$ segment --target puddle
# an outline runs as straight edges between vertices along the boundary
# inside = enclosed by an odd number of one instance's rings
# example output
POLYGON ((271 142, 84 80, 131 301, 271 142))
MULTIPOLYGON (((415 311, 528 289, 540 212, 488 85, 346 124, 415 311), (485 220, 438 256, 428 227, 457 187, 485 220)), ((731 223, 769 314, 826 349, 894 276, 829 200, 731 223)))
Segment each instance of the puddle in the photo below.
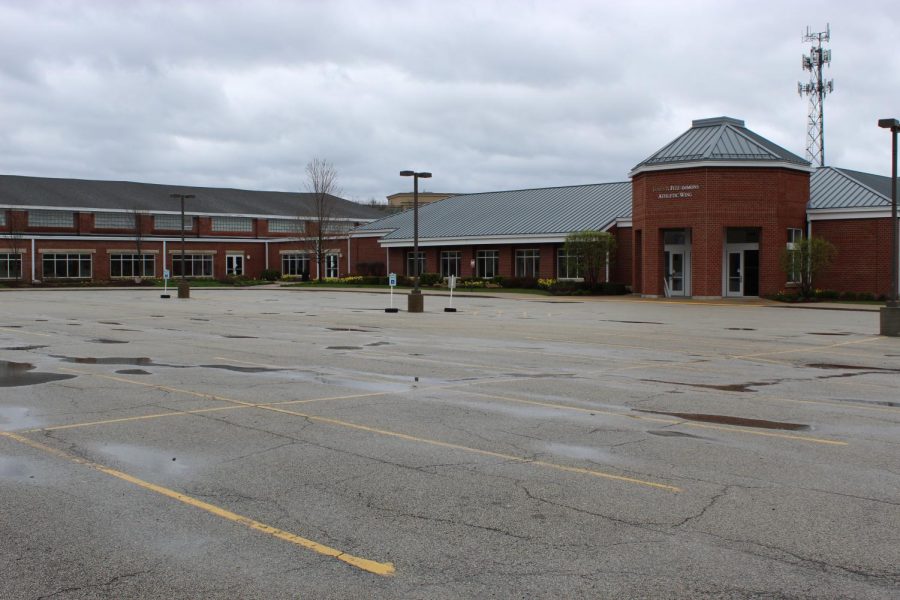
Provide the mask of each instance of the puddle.
POLYGON ((79 323, 67 323, 67 325, 72 326, 80 326, 83 324, 79 323))
POLYGON ((895 369, 880 367, 874 367, 829 363, 811 363, 806 365, 808 367, 822 369, 847 370, 881 371, 886 372, 900 372, 900 369, 895 369))
POLYGON ((110 339, 106 338, 98 338, 94 339, 87 340, 93 343, 108 344, 125 344, 130 343, 127 341, 110 339))
POLYGON ((505 373, 502 375, 506 377, 523 378, 569 378, 577 376, 573 373, 505 373))
POLYGON ((810 426, 803 424, 788 423, 739 417, 720 415, 697 413, 681 413, 660 411, 644 410, 637 409, 638 412, 671 416, 691 421, 706 422, 721 424, 768 429, 773 429, 797 431, 803 431, 810 430, 810 426))
MULTIPOLYGON (((69 357, 56 355, 53 357, 69 363, 88 364, 141 366, 154 366, 181 369, 194 368, 217 369, 245 373, 253 373, 287 371, 288 369, 257 367, 249 367, 221 364, 181 365, 158 363, 147 357, 69 357)), ((133 374, 151 374, 142 372, 133 374)))
POLYGON ((756 329, 755 328, 735 327, 729 327, 725 329, 727 330, 736 331, 756 331, 756 329))
POLYGON ((263 312, 260 314, 267 315, 278 315, 281 313, 275 312, 263 312))
POLYGON ((641 381, 693 387, 707 389, 711 389, 723 391, 740 392, 755 392, 754 387, 759 387, 773 385, 779 381, 769 382, 751 382, 739 384, 705 384, 656 380, 644 379, 641 381))
POLYGON ((46 319, 35 319, 35 322, 47 322, 50 320, 46 319))
MULTIPOLYGON (((329 327, 325 328, 331 331, 335 331, 356 332, 372 332, 364 329, 355 328, 333 327, 329 327)), ((312 316, 314 315, 309 315, 312 316)))
POLYGON ((379 341, 375 342, 371 343, 365 345, 368 347, 375 347, 379 346, 392 345, 392 342, 379 341))
POLYGON ((128 332, 137 332, 141 330, 139 330, 123 328, 114 328, 111 330, 115 331, 128 332))
POLYGON ((189 461, 183 458, 180 460, 170 452, 164 452, 157 449, 125 444, 105 444, 95 448, 95 450, 113 458, 157 472, 168 474, 183 474, 192 466, 189 461))
POLYGON ((698 439, 706 439, 699 436, 690 434, 677 431, 669 430, 650 430, 646 433, 653 435, 663 437, 682 437, 698 439))
POLYGON ((22 328, 22 326, 20 325, 0 325, 0 328, 22 328))
POLYGON ((35 367, 29 363, 21 363, 5 361, 0 361, 0 387, 18 387, 35 385, 55 381, 71 379, 77 376, 74 375, 37 372, 32 372, 35 367))
POLYGON ((652 324, 659 325, 666 324, 661 322, 645 321, 621 320, 604 319, 600 321, 611 322, 631 324, 652 324))
POLYGON ((210 321, 210 319, 198 318, 192 318, 189 320, 193 321, 208 322, 210 321))
POLYGON ((849 332, 805 332, 810 335, 827 336, 848 336, 853 334, 849 332))
POLYGON ((14 406, 0 406, 0 430, 15 430, 39 427, 42 425, 41 421, 30 415, 30 409, 26 407, 14 406))
POLYGON ((360 350, 363 348, 356 346, 328 346, 330 347, 326 347, 326 349, 333 350, 360 350))
POLYGON ((0 478, 20 479, 24 479, 26 474, 26 470, 20 461, 12 458, 4 457, 0 457, 0 478))
POLYGON ((123 369, 115 371, 117 374, 134 375, 150 375, 151 373, 147 371, 140 369, 123 369))
POLYGON ((254 373, 273 372, 284 371, 287 369, 259 367, 249 367, 230 365, 222 365, 218 364, 216 365, 196 365, 200 368, 218 369, 244 373, 254 373))
POLYGON ((164 315, 149 315, 153 318, 164 318, 164 315))
POLYGON ((599 462, 606 464, 615 464, 624 462, 622 457, 613 454, 605 450, 595 447, 572 445, 551 442, 545 444, 546 450, 554 455, 577 459, 582 459, 599 462))
POLYGON ((49 347, 44 345, 33 345, 29 346, 20 346, 2 348, 5 350, 12 351, 30 351, 44 348, 49 347))
POLYGON ((232 339, 259 339, 255 336, 237 335, 224 335, 221 337, 232 339))
POLYGON ((109 321, 99 321, 98 323, 102 324, 111 325, 121 325, 123 324, 119 322, 109 321))

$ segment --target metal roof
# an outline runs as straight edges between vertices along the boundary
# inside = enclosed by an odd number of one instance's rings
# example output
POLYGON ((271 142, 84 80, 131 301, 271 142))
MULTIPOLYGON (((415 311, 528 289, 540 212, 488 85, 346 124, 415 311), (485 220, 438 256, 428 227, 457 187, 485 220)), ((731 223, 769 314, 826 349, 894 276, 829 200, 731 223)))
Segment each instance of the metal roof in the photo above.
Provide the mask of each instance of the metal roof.
POLYGON ((631 174, 653 167, 659 167, 670 165, 677 168, 678 164, 702 162, 724 162, 783 163, 809 168, 809 162, 746 128, 743 121, 727 117, 694 120, 690 129, 655 153, 634 167, 631 174))
POLYGON ((833 209, 889 207, 891 203, 890 194, 891 178, 867 173, 831 167, 820 167, 812 175, 810 181, 810 200, 807 209, 833 209))
MULTIPOLYGON (((186 201, 186 213, 265 215, 289 217, 302 217, 314 215, 312 194, 169 185, 114 181, 105 181, 0 175, 0 206, 14 207, 83 208, 106 210, 178 211, 181 203, 169 197, 171 193, 194 194, 195 198, 186 201)), ((380 218, 383 212, 333 196, 333 218, 367 220, 380 218)))
MULTIPOLYGON (((458 195, 419 207, 419 239, 503 236, 565 235, 574 231, 590 229, 599 230, 607 228, 616 218, 631 216, 631 182, 615 183, 505 191, 458 195)), ((391 230, 383 240, 408 240, 413 238, 413 212, 409 210, 356 228, 356 232, 391 230)))

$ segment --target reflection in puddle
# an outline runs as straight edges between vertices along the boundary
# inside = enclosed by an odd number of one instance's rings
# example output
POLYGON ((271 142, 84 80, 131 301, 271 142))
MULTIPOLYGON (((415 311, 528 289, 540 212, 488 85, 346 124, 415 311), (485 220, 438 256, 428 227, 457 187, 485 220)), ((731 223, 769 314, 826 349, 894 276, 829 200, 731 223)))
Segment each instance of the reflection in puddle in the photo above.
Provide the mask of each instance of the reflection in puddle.
POLYGON ((647 379, 642 379, 642 381, 657 383, 686 386, 700 388, 734 392, 755 392, 754 387, 769 386, 780 382, 777 381, 761 382, 752 382, 737 384, 706 384, 670 381, 647 379))
POLYGON ((26 407, 16 406, 0 406, 0 430, 10 431, 24 429, 34 428, 38 427, 42 424, 40 420, 30 415, 30 409, 26 407))
POLYGON ((613 454, 605 450, 599 448, 586 446, 572 445, 551 442, 545 444, 546 450, 555 455, 578 459, 582 459, 610 464, 623 463, 622 457, 613 454))
POLYGON ((147 371, 140 369, 123 369, 115 371, 117 374, 136 375, 150 375, 151 373, 147 371))
POLYGON ((329 346, 325 348, 331 350, 360 350, 363 348, 356 346, 329 346))
POLYGON ((170 452, 163 452, 153 448, 124 444, 107 444, 95 448, 96 451, 128 463, 149 469, 155 472, 169 474, 181 474, 186 472, 192 465, 189 460, 179 459, 170 452))
POLYGON ((87 340, 93 343, 110 344, 125 344, 130 342, 122 340, 117 340, 105 338, 98 338, 94 339, 87 340))
POLYGON ((30 351, 44 348, 49 347, 44 345, 32 345, 28 346, 24 346, 8 347, 2 349, 12 351, 30 351))
POLYGON ((809 425, 764 420, 722 415, 695 413, 685 413, 645 410, 636 409, 638 412, 671 416, 691 421, 706 422, 756 428, 801 431, 805 431, 810 429, 809 425))
MULTIPOLYGON (((21 459, 0 456, 0 478, 21 480, 29 478, 28 473, 21 459)), ((29 477, 33 479, 33 476, 29 477)))
POLYGON ((704 439, 702 437, 686 433, 670 430, 650 430, 646 433, 653 435, 663 437, 679 437, 700 439, 704 439))
POLYGON ((16 387, 27 386, 62 380, 71 379, 75 377, 74 375, 38 372, 32 372, 35 367, 29 363, 20 363, 5 361, 0 361, 0 387, 16 387))
POLYGON ((226 338, 235 339, 258 339, 258 338, 254 336, 240 335, 223 335, 222 337, 226 338))

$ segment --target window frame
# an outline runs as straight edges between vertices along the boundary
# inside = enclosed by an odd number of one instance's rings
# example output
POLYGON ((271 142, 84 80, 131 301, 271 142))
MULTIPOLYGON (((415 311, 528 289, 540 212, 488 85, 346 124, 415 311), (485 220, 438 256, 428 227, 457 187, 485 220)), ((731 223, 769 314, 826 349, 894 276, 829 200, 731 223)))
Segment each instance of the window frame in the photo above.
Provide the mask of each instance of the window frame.
MULTIPOLYGON (((210 279, 214 277, 214 256, 210 254, 195 254, 185 253, 185 261, 191 265, 191 273, 185 274, 185 278, 204 279, 210 279), (200 264, 200 275, 196 274, 196 265, 200 264), (207 272, 206 266, 209 267, 207 272)), ((182 277, 181 266, 181 253, 175 253, 171 255, 171 272, 172 278, 178 278, 182 277)))
POLYGON ((499 275, 499 250, 493 249, 476 250, 476 277, 484 279, 493 279, 499 275))
POLYGON ((455 250, 448 250, 440 252, 440 273, 443 278, 447 278, 451 276, 460 276, 462 252, 455 250))
POLYGON ((93 253, 89 252, 51 252, 42 254, 41 264, 42 266, 41 272, 43 280, 74 279, 91 279, 93 272, 93 253), (52 264, 52 274, 48 274, 48 263, 52 264), (86 266, 87 274, 83 274, 86 266), (60 275, 61 271, 65 274, 60 275))
MULTIPOLYGON (((415 277, 414 266, 416 258, 414 250, 408 250, 406 254, 406 275, 409 277, 415 277)), ((426 264, 425 250, 419 250, 418 253, 419 271, 418 275, 425 274, 426 264)))
POLYGON ((110 279, 114 279, 140 277, 152 278, 156 276, 156 255, 149 253, 113 253, 109 255, 110 261, 110 279), (140 273, 135 273, 135 264, 140 265, 140 273), (127 274, 125 271, 131 271, 127 274))
POLYGON ((515 260, 515 276, 521 278, 539 279, 540 275, 540 248, 516 249, 515 260))
POLYGON ((22 272, 23 252, 2 252, 0 255, 0 280, 19 280, 22 276, 22 272), (18 269, 18 273, 14 274, 12 265, 17 265, 18 269))
POLYGON ((305 274, 309 277, 310 271, 310 257, 308 253, 302 252, 290 252, 281 255, 282 275, 287 276, 301 277, 305 274), (294 271, 294 266, 300 266, 299 270, 294 271), (305 264, 305 269, 301 267, 305 264))
POLYGON ((557 279, 569 281, 584 281, 583 264, 583 258, 578 254, 568 254, 563 246, 557 249, 557 279))

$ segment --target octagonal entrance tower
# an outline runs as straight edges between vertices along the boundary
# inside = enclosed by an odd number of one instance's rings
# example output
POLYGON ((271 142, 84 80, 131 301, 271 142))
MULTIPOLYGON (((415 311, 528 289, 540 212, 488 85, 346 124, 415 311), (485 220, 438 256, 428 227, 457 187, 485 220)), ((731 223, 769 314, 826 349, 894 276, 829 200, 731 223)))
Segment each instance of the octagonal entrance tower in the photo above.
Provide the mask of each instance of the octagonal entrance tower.
POLYGON ((725 117, 694 120, 690 129, 632 169, 633 276, 634 290, 648 297, 677 296, 698 298, 751 297, 775 293, 788 285, 788 276, 780 268, 779 257, 786 244, 803 235, 809 191, 810 163, 746 128, 741 120, 725 117))

